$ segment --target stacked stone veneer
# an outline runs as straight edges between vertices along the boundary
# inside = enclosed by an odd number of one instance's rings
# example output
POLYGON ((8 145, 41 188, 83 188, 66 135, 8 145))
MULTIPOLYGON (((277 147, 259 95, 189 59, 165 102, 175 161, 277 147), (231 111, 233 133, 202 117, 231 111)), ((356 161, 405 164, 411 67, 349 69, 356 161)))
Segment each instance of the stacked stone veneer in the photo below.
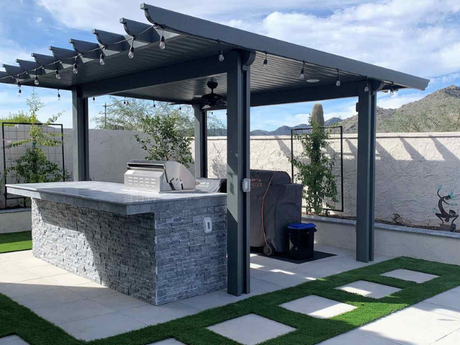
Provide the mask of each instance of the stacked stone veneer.
POLYGON ((153 304, 162 304, 213 291, 223 289, 226 285, 227 262, 226 257, 226 195, 159 202, 154 213, 126 216, 113 213, 48 201, 32 199, 32 222, 33 252, 34 256, 79 275, 123 293, 153 304), (213 224, 213 232, 205 234, 203 223, 205 217, 210 217, 213 224))

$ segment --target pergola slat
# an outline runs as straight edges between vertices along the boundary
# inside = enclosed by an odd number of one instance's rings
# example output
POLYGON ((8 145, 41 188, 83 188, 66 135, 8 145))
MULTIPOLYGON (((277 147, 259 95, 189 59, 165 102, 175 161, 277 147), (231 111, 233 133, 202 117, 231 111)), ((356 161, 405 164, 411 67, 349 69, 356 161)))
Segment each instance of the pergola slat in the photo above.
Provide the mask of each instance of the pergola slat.
MULTIPOLYGON (((79 55, 73 50, 66 49, 52 46, 48 48, 52 51, 54 57, 58 60, 63 64, 72 65, 75 61, 75 57, 79 55)), ((80 60, 82 59, 78 58, 76 59, 80 60)))
POLYGON ((30 61, 18 59, 16 61, 23 70, 29 72, 37 69, 41 67, 42 66, 35 61, 30 61))
POLYGON ((13 78, 8 72, 4 71, 0 71, 0 79, 5 80, 11 79, 13 78))
POLYGON ((32 53, 32 56, 39 65, 44 66, 48 66, 53 64, 57 62, 57 60, 54 56, 32 53))
POLYGON ((13 77, 16 78, 20 75, 25 73, 25 72, 21 67, 12 65, 4 64, 3 63, 3 67, 8 74, 13 77))
POLYGON ((123 24, 126 33, 137 41, 149 43, 157 42, 161 39, 159 35, 152 25, 150 25, 143 23, 131 20, 125 18, 121 18, 119 23, 123 24))
POLYGON ((102 48, 98 43, 83 41, 82 40, 70 39, 69 41, 73 46, 75 51, 80 54, 84 57, 90 59, 98 59, 100 55, 102 48))
POLYGON ((126 37, 122 35, 96 29, 91 32, 96 36, 96 38, 101 45, 106 47, 107 50, 116 51, 120 52, 128 50, 130 46, 128 42, 126 42, 126 37))

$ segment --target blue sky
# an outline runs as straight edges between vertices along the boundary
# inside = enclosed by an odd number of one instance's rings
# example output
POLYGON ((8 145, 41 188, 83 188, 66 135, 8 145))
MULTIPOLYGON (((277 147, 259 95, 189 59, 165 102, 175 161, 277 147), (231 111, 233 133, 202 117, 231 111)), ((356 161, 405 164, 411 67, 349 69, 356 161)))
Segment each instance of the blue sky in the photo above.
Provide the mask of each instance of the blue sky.
MULTIPOLYGON (((151 0, 150 4, 159 6, 314 48, 432 79, 427 91, 406 90, 392 96, 385 94, 379 95, 379 107, 394 108, 419 99, 428 93, 452 84, 460 85, 460 0, 295 0, 257 0, 253 1, 241 0, 228 1, 202 0, 199 6, 194 2, 181 0, 159 1, 151 0)), ((146 22, 143 12, 139 8, 140 2, 129 0, 19 0, 0 0, 0 63, 14 63, 16 58, 30 59, 31 52, 49 54, 48 47, 52 45, 70 48, 69 38, 95 41, 90 31, 95 28, 124 33, 118 18, 123 17, 146 22)), ((290 105, 252 108, 251 129, 272 130, 282 125, 294 125, 307 122, 313 103, 303 103, 290 105)), ((72 126, 70 94, 62 91, 62 100, 58 103, 55 91, 36 89, 39 95, 46 105, 40 116, 43 121, 53 114, 63 112, 59 122, 68 127, 72 126)), ((0 117, 26 108, 26 99, 33 89, 24 87, 22 97, 18 98, 16 86, 0 85, 0 117)), ((344 118, 354 115, 354 99, 323 102, 326 119, 335 116, 344 118)), ((103 104, 109 100, 105 97, 101 97, 90 103, 90 113, 91 119, 103 110, 103 104)), ((225 113, 215 112, 224 121, 225 113)))

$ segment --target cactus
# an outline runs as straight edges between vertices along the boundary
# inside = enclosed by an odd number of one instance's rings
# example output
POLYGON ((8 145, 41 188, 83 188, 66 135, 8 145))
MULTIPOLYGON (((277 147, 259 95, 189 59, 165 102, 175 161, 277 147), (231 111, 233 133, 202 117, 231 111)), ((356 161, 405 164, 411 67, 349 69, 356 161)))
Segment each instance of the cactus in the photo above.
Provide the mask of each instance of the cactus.
POLYGON ((316 103, 313 107, 310 120, 310 123, 316 123, 320 125, 320 126, 324 126, 324 114, 322 105, 320 103, 316 103))

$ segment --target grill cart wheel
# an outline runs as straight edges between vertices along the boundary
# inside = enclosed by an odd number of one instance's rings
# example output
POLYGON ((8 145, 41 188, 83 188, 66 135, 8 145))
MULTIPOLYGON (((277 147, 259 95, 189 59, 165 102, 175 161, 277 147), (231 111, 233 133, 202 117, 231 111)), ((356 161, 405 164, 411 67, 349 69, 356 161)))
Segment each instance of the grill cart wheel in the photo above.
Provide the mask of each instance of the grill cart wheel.
POLYGON ((266 256, 273 256, 275 252, 275 251, 274 247, 270 244, 266 244, 263 248, 263 251, 266 256))

